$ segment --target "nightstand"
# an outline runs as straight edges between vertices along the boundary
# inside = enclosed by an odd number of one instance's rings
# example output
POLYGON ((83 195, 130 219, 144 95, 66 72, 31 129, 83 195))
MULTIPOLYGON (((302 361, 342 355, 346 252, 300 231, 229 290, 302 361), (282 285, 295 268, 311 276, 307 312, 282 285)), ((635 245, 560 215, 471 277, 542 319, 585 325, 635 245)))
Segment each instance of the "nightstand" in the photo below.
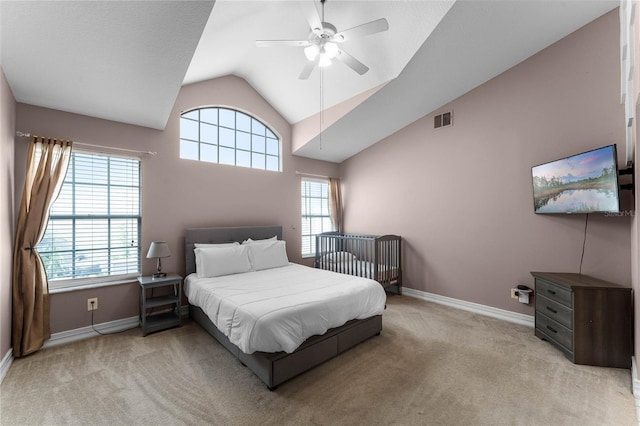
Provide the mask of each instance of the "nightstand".
POLYGON ((180 275, 172 274, 168 274, 164 277, 142 276, 137 278, 140 286, 140 324, 144 336, 150 333, 181 325, 181 312, 182 278, 180 275), (166 289, 163 291, 157 291, 162 288, 166 289))

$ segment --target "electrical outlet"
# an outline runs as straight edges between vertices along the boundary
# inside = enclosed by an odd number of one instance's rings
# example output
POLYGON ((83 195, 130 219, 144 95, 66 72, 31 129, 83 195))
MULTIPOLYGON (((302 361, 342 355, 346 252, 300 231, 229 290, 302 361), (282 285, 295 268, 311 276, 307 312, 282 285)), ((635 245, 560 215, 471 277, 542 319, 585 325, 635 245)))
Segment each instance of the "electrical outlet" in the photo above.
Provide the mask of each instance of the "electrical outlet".
POLYGON ((516 288, 512 288, 510 289, 511 291, 511 297, 512 299, 516 299, 516 300, 518 299, 518 295, 517 290, 516 288))
POLYGON ((96 297, 92 298, 87 299, 87 309, 88 311, 97 310, 98 308, 98 298, 96 297))

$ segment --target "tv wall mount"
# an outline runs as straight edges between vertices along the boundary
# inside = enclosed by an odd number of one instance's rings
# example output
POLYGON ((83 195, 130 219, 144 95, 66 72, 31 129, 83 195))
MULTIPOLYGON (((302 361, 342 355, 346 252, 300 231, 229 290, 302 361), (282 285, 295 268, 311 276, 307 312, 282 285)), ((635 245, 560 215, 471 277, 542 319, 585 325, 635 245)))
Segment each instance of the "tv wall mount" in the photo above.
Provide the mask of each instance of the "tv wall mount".
POLYGON ((635 188, 634 184, 635 180, 635 173, 633 165, 625 169, 622 169, 618 171, 618 175, 621 176, 631 175, 631 183, 621 184, 620 186, 620 190, 630 190, 632 191, 634 196, 635 196, 635 188))

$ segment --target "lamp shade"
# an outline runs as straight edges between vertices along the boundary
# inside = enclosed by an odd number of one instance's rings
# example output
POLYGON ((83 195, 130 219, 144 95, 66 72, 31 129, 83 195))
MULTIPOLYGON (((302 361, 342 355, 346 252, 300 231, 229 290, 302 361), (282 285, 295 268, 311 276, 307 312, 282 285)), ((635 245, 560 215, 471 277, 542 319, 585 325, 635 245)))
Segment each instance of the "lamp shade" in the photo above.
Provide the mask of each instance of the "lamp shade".
POLYGON ((161 258, 170 256, 170 251, 167 242, 163 241, 157 241, 150 244, 149 250, 147 254, 147 258, 161 258))

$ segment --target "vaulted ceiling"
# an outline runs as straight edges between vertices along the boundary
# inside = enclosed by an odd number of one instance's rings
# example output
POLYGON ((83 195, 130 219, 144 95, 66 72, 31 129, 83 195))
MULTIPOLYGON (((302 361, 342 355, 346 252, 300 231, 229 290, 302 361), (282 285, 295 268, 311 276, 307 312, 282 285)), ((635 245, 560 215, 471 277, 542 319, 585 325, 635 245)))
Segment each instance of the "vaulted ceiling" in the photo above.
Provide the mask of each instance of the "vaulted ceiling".
POLYGON ((342 161, 494 77, 619 5, 617 1, 597 0, 491 0, 425 1, 373 0, 327 0, 324 17, 341 31, 383 17, 389 22, 389 30, 340 44, 343 49, 371 68, 362 76, 340 63, 314 70, 308 80, 297 79, 306 61, 301 47, 256 47, 256 40, 305 40, 309 33, 309 8, 319 6, 318 2, 218 0, 214 1, 0 1, 0 62, 17 101, 157 129, 164 128, 181 85, 232 74, 246 79, 295 129, 317 119, 321 106, 334 112, 334 117, 322 130, 322 150, 319 135, 293 131, 294 135, 307 134, 304 140, 294 140, 294 154, 336 162, 342 161))

